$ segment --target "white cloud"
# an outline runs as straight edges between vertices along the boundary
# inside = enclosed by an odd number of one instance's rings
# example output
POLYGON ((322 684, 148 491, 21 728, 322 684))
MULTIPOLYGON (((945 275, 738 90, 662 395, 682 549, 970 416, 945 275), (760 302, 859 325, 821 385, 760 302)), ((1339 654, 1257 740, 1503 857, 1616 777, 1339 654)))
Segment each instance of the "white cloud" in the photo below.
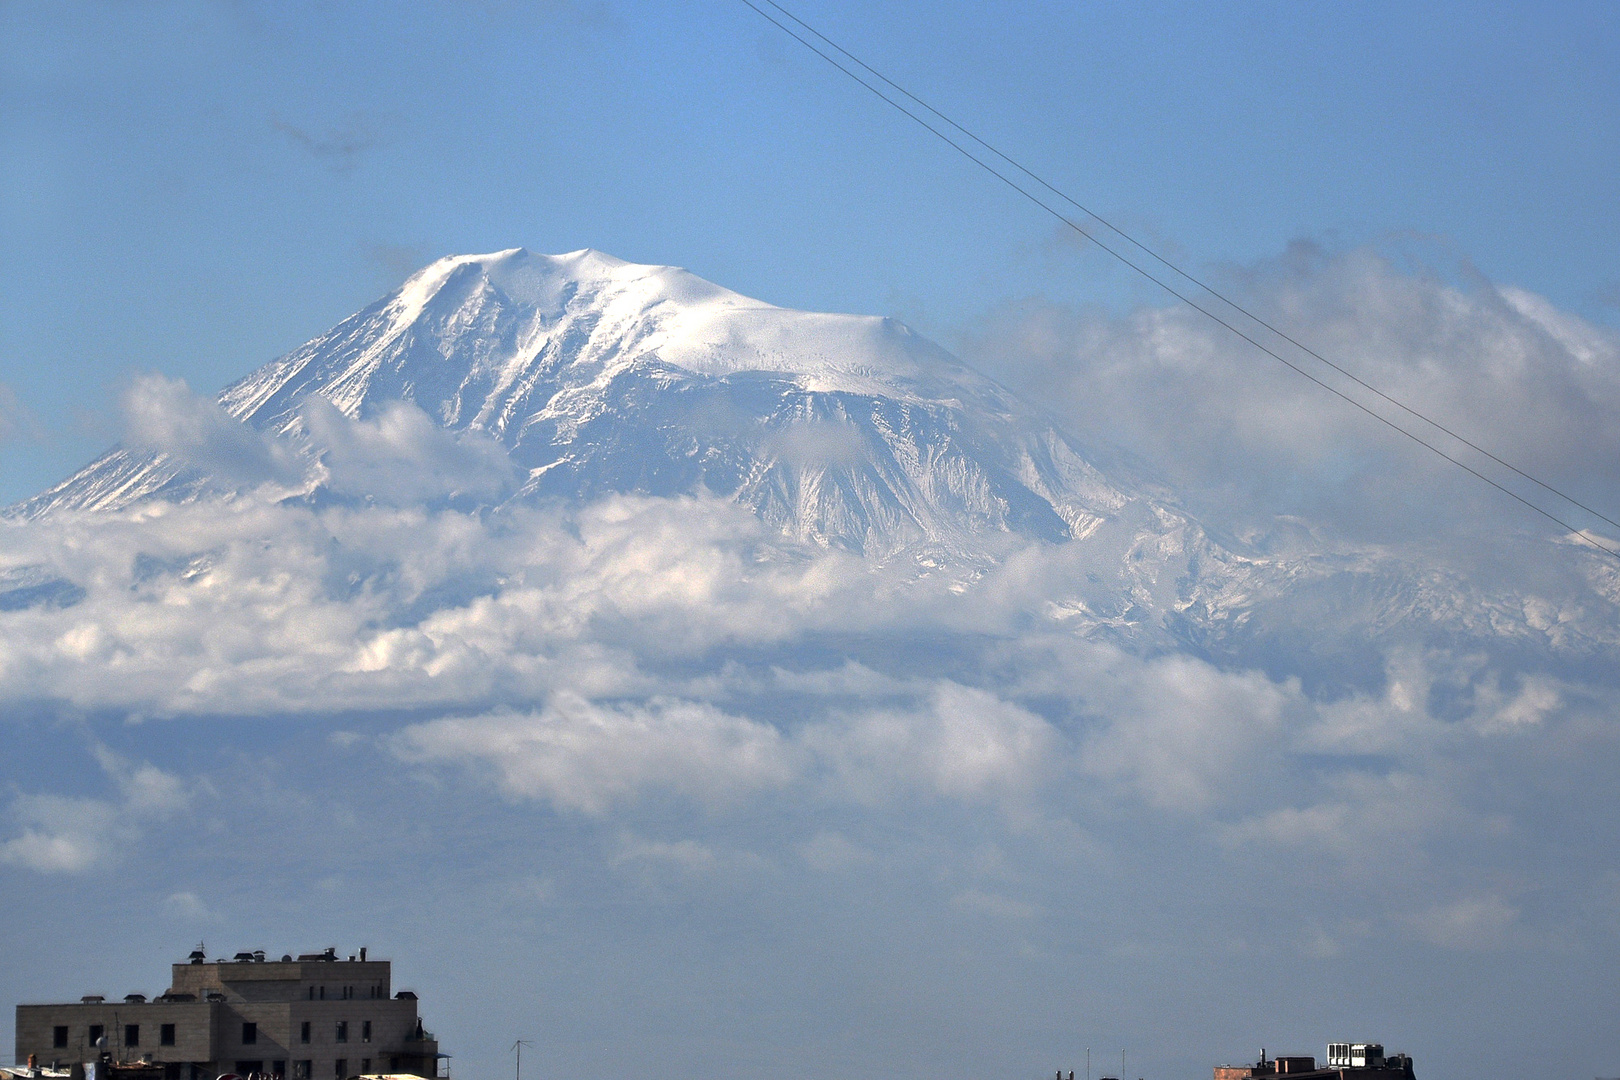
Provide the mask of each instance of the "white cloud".
POLYGON ((192 393, 184 381, 152 374, 137 377, 122 395, 121 406, 124 424, 124 445, 137 452, 162 453, 187 464, 203 467, 225 484, 255 485, 263 483, 297 484, 304 470, 295 450, 289 445, 260 433, 230 416, 216 402, 192 393))
POLYGON ((954 896, 951 901, 954 906, 963 910, 1005 919, 1031 919, 1041 914, 1041 909, 1038 905, 996 893, 973 890, 966 890, 954 896))
POLYGON ((721 859, 713 849, 694 840, 664 841, 651 840, 630 834, 624 834, 612 859, 617 865, 640 864, 671 867, 689 873, 700 874, 714 871, 721 859))
POLYGON ((990 693, 948 681, 938 681, 907 709, 871 709, 807 728, 799 738, 829 772, 836 787, 862 801, 875 802, 915 789, 955 798, 1012 795, 1032 789, 1050 774, 1063 750, 1061 738, 1045 720, 990 693))
MULTIPOLYGON (((411 406, 357 422, 316 405, 302 419, 329 449, 317 470, 339 505, 280 504, 274 486, 232 498, 0 524, 0 571, 71 584, 66 600, 0 609, 0 699, 137 719, 185 716, 198 731, 242 717, 332 718, 327 750, 379 745, 434 783, 557 811, 574 827, 620 836, 605 857, 622 868, 675 867, 695 876, 747 862, 740 849, 783 853, 831 889, 939 855, 963 860, 982 832, 1022 838, 1018 859, 1051 869, 1081 856, 1114 874, 1149 864, 1171 875, 1283 864, 1358 897, 1391 872, 1431 896, 1470 895, 1469 872, 1515 858, 1509 850, 1575 794, 1560 771, 1618 760, 1610 725, 1620 575, 1572 556, 1513 568, 1370 544, 1323 550, 1317 518, 1279 523, 1254 509, 1289 491, 1351 532, 1368 505, 1410 534, 1417 514, 1462 512, 1448 494, 1416 508, 1389 499, 1426 469, 1380 449, 1372 463, 1355 423, 1330 419, 1179 313, 1154 310, 1120 320, 1078 317, 1022 326, 1053 366, 1043 398, 1085 426, 1115 407, 1134 446, 1169 446, 1192 488, 1233 498, 1230 517, 1265 542, 1222 555, 1187 521, 1142 542, 1129 515, 1066 547, 1011 542, 1000 564, 954 575, 877 564, 782 537, 722 499, 614 497, 571 508, 465 511, 454 495, 507 491, 513 478, 485 442, 448 436, 411 406), (650 840, 624 829, 653 815, 691 827, 681 840, 650 840), (1230 559, 1230 578, 1196 577, 1215 558, 1230 559), (1523 806, 1492 800, 1510 775, 1523 806)), ((1378 261, 1354 256, 1291 275, 1270 267, 1254 286, 1278 306, 1293 305, 1340 345, 1366 341, 1365 360, 1414 394, 1449 384, 1470 349, 1483 349, 1474 385, 1441 404, 1466 412, 1475 396, 1553 393, 1534 418, 1503 421, 1508 444, 1567 421, 1599 456, 1620 445, 1603 411, 1615 365, 1608 336, 1506 291, 1498 299, 1397 277, 1378 261)), ((169 771, 101 755, 113 795, 18 794, 0 860, 47 873, 111 866, 137 833, 178 816, 196 797, 169 771)), ((130 414, 141 445, 234 461, 234 475, 259 481, 289 475, 292 466, 180 385, 156 380, 131 390, 130 414)), ((1485 940, 1510 904, 1476 899, 1400 924, 1435 941, 1485 940)), ((936 886, 957 908, 1018 919, 1036 914, 1013 873, 974 889, 943 869, 936 886)), ((842 430, 810 428, 782 444, 783 454, 849 453, 842 430)), ((1345 949, 1336 899, 1305 951, 1345 949)), ((1408 893, 1381 901, 1392 911, 1428 910, 1408 893)), ((1584 470, 1583 455, 1565 446, 1553 458, 1584 470)))
POLYGON ((9 815, 23 827, 21 833, 0 843, 0 862, 44 873, 80 873, 117 863, 139 839, 144 826, 177 813, 191 802, 181 780, 149 764, 133 764, 102 746, 95 746, 92 753, 119 790, 119 799, 103 799, 45 794, 19 794, 13 799, 9 815))
POLYGON ((478 432, 452 433, 439 426, 416 405, 404 401, 391 403, 373 419, 352 420, 321 396, 308 397, 300 415, 315 445, 321 447, 325 486, 334 492, 370 499, 386 505, 400 506, 457 495, 485 501, 496 501, 514 485, 515 469, 502 446, 478 432))
POLYGON ((711 705, 655 699, 644 707, 618 707, 595 704, 571 695, 560 695, 543 712, 525 715, 503 712, 478 717, 437 720, 405 729, 395 742, 395 752, 408 761, 458 760, 485 763, 494 770, 499 788, 510 795, 546 801, 561 809, 600 814, 651 789, 683 796, 708 804, 722 804, 753 792, 784 785, 793 777, 792 750, 773 727, 722 713, 711 705))
POLYGON ((1486 894, 1463 898, 1433 907, 1411 918, 1412 926, 1424 940, 1447 949, 1490 949, 1500 945, 1519 918, 1520 910, 1498 895, 1486 894))
POLYGON ((186 890, 172 893, 165 898, 162 905, 165 914, 176 920, 190 923, 207 922, 212 923, 222 921, 221 916, 213 910, 193 891, 186 890))
POLYGON ((1299 702, 1297 688, 1275 684, 1257 672, 1226 673, 1191 657, 1173 656, 1142 663, 1111 650, 1086 664, 1091 687, 1087 704, 1107 719, 1084 749, 1085 770, 1095 777, 1127 781, 1149 804, 1164 808, 1198 812, 1231 798, 1275 764, 1287 708, 1299 702))
MULTIPOLYGON (((1302 514, 1349 535, 1382 539, 1427 536, 1455 548, 1461 535, 1497 534, 1505 524, 1544 533, 1547 525, 1185 306, 1145 307, 1123 317, 1032 301, 1013 306, 969 342, 966 351, 1096 440, 1115 440, 1161 471, 1209 518, 1248 529, 1270 530, 1277 514, 1302 514)), ((1410 276, 1370 249, 1331 254, 1302 241, 1283 256, 1250 269, 1222 271, 1224 291, 1355 375, 1552 484, 1619 518, 1610 494, 1620 487, 1620 337, 1522 289, 1478 284, 1468 291, 1437 274, 1410 276)), ((1401 420, 1411 420, 1297 350, 1259 331, 1289 359, 1401 420)), ((1439 432, 1418 425, 1421 435, 1518 488, 1521 482, 1439 432)), ((1559 512, 1580 513, 1531 487, 1523 488, 1559 512)))
POLYGON ((130 839, 132 833, 116 804, 100 800, 49 795, 17 795, 12 804, 9 814, 23 825, 22 833, 0 844, 0 862, 44 873, 79 873, 115 859, 120 842, 130 839))

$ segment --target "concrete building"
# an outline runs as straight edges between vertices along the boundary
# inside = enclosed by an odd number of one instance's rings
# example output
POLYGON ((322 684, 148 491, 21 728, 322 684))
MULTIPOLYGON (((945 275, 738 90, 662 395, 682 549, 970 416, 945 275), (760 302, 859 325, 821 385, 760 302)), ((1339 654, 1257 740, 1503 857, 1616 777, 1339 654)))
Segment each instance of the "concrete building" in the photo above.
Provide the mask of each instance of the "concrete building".
POLYGON ((1212 1080, 1274 1080, 1286 1076, 1288 1080, 1414 1080, 1412 1061, 1406 1054, 1386 1055, 1381 1044, 1367 1043, 1328 1043, 1325 1067, 1319 1068, 1313 1056, 1280 1056, 1268 1059, 1263 1048, 1258 1062, 1251 1065, 1223 1065, 1214 1067, 1212 1080))
POLYGON ((397 1073, 436 1078, 440 1054, 434 1035, 423 1028, 414 992, 392 992, 390 961, 367 959, 365 949, 343 961, 334 951, 268 960, 263 952, 238 953, 233 960, 208 961, 201 947, 184 963, 174 964, 169 990, 153 999, 134 993, 113 1002, 94 994, 71 1004, 22 1004, 16 1010, 16 1061, 20 1066, 32 1058, 42 1067, 67 1069, 76 1062, 149 1063, 161 1067, 164 1080, 211 1080, 225 1072, 297 1080, 339 1080, 363 1074, 397 1073))

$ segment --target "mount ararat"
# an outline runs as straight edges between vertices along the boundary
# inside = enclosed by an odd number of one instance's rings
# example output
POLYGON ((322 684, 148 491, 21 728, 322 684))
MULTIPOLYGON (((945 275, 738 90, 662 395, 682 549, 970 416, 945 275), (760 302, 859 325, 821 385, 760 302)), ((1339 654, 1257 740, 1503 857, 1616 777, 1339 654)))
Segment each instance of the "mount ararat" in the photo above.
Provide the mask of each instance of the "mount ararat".
POLYGON ((1207 529, 1125 456, 1082 444, 1057 421, 893 319, 798 312, 751 300, 677 268, 627 263, 590 249, 548 257, 520 249, 437 260, 382 299, 220 392, 217 405, 264 440, 241 449, 234 470, 170 446, 118 446, 64 482, 6 511, 15 520, 68 511, 113 511, 152 499, 187 502, 271 484, 283 500, 362 503, 377 496, 366 476, 336 478, 331 454, 345 422, 421 423, 420 410, 466 454, 470 478, 439 501, 464 507, 586 501, 613 493, 717 496, 744 504, 783 536, 889 563, 899 559, 971 576, 1028 542, 1065 548, 1073 573, 1051 610, 1078 630, 1220 655, 1287 655, 1283 669, 1332 667, 1357 650, 1343 641, 1393 635, 1599 657, 1619 643, 1620 581, 1602 560, 1571 548, 1558 554, 1583 585, 1574 597, 1479 588, 1442 564, 1390 550, 1329 544, 1305 524, 1287 521, 1245 538, 1207 529), (1337 628, 1306 645, 1294 630, 1302 624, 1337 628))

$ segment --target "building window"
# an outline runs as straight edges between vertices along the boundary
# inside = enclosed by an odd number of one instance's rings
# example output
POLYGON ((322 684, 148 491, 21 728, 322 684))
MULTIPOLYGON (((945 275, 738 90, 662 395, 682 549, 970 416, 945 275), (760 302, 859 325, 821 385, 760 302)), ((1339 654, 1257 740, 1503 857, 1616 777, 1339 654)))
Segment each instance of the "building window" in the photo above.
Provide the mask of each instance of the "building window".
POLYGON ((306 1044, 311 1043, 311 1022, 306 1020, 301 1023, 300 1030, 300 1042, 306 1044))
POLYGON ((88 1029, 88 1040, 92 1048, 96 1047, 99 1042, 104 1036, 104 1027, 101 1025, 90 1025, 88 1029))
POLYGON ((182 1080, 182 1064, 177 1062, 171 1062, 164 1065, 164 1080, 182 1080))
POLYGON ((339 1020, 336 1025, 336 1031, 335 1040, 340 1043, 346 1043, 348 1040, 348 1022, 345 1020, 339 1020))
POLYGON ((312 1061, 307 1059, 294 1062, 293 1076, 295 1080, 310 1080, 312 1072, 312 1061))
POLYGON ((66 1048, 68 1045, 68 1032, 69 1030, 67 1026, 55 1026, 53 1029, 53 1047, 58 1048, 66 1048))
POLYGON ((361 1061, 361 1075, 370 1075, 372 1068, 372 1059, 368 1058, 363 1058, 361 1061))
POLYGON ((326 996, 325 992, 326 988, 322 985, 319 989, 319 1000, 325 1000, 326 996))
POLYGON ((176 1026, 172 1023, 162 1024, 160 1028, 160 1044, 164 1046, 174 1046, 176 1043, 176 1026))
POLYGON ((361 1035, 361 1041, 367 1043, 372 1042, 372 1021, 366 1020, 362 1022, 361 1035))
POLYGON ((271 1070, 271 1075, 278 1080, 284 1080, 287 1063, 283 1060, 272 1061, 271 1070))
POLYGON ((127 1047, 139 1047, 140 1029, 138 1024, 126 1024, 124 1027, 124 1045, 127 1047))
POLYGON ((313 985, 308 988, 308 1000, 315 1000, 316 992, 315 988, 313 985))
POLYGON ((243 1045, 254 1045, 257 1041, 257 1023, 245 1022, 242 1025, 242 1032, 241 1041, 243 1045))
POLYGON ((345 1080, 348 1074, 347 1059, 337 1059, 335 1062, 334 1075, 337 1080, 345 1080))

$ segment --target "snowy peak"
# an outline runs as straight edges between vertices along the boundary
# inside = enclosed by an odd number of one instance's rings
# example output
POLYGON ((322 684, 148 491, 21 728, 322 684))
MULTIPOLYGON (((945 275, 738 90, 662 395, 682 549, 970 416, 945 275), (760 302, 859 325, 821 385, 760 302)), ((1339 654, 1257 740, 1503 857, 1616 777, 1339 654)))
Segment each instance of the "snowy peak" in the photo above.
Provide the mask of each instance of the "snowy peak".
MULTIPOLYGON (((292 447, 309 463, 306 488, 319 489, 334 429, 310 411, 334 411, 361 424, 413 405, 448 433, 498 441, 519 480, 513 498, 588 498, 613 491, 665 495, 706 491, 738 499, 793 536, 872 553, 917 549, 973 557, 994 533, 1019 533, 1056 541, 1087 534, 1135 497, 1090 464, 1069 438, 1024 402, 899 323, 884 318, 794 311, 745 297, 678 268, 625 262, 589 249, 551 257, 517 249, 439 259, 383 298, 305 345, 223 390, 218 401, 229 415, 292 447)), ((189 497, 232 484, 207 462, 118 450, 19 510, 32 514, 59 507, 110 509, 149 497, 189 497)))
POLYGON ((394 331, 404 332, 427 318, 467 326, 492 307, 526 313, 539 331, 587 317, 595 339, 612 341, 624 359, 656 356, 659 362, 699 374, 726 375, 742 371, 765 371, 802 376, 810 389, 872 389, 874 379, 895 383, 971 378, 966 367, 901 324, 879 317, 813 313, 782 308, 743 296, 676 267, 629 263, 591 249, 551 257, 516 248, 491 254, 447 257, 416 273, 387 303, 394 331))

